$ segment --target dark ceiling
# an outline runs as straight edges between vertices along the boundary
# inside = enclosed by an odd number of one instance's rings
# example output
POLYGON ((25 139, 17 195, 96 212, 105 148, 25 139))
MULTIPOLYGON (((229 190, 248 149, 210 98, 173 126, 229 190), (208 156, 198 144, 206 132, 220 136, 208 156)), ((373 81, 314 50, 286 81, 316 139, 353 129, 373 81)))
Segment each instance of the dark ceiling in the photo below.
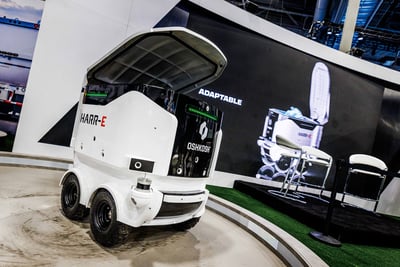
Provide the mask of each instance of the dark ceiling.
MULTIPOLYGON (((348 0, 288 0, 226 0, 229 2, 273 23, 331 47, 338 49, 340 44, 341 34, 345 16, 348 0)), ((400 70, 400 0, 360 0, 360 6, 351 51, 347 51, 348 53, 372 62, 395 69, 400 70)))

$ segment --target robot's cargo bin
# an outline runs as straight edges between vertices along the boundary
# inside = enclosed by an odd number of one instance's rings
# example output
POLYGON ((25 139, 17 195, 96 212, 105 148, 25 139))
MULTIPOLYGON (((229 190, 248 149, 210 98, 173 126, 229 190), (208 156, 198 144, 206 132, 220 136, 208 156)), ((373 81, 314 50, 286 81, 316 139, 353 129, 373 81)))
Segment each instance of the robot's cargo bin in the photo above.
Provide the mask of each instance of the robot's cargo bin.
POLYGON ((210 171, 222 119, 222 112, 205 102, 196 100, 184 95, 216 79, 225 67, 226 59, 216 46, 201 36, 186 29, 173 27, 166 29, 157 29, 130 39, 102 59, 88 70, 83 100, 74 135, 76 155, 84 155, 119 168, 126 167, 128 160, 132 170, 144 171, 156 174, 189 177, 207 177, 213 172, 210 171), (147 165, 146 170, 140 167, 147 165))

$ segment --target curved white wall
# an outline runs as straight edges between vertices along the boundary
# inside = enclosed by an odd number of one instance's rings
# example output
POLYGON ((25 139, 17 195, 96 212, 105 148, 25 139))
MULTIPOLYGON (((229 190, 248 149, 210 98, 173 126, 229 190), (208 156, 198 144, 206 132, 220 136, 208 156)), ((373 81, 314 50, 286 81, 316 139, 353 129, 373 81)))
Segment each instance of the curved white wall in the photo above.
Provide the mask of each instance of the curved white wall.
POLYGON ((46 2, 32 64, 22 111, 12 152, 71 159, 72 155, 72 149, 66 147, 43 144, 38 142, 45 133, 78 101, 84 76, 86 69, 123 40, 135 32, 151 29, 179 0, 159 1, 131 0, 107 1, 103 0, 48 0, 46 2))

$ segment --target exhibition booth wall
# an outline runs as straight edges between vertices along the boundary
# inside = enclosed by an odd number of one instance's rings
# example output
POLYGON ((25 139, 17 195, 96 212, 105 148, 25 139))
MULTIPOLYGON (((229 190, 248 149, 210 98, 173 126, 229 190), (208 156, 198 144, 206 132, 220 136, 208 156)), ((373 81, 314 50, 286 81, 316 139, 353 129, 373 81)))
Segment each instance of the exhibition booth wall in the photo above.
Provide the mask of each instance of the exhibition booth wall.
MULTIPOLYGON (((156 27, 173 26, 184 26, 206 37, 216 44, 227 57, 228 65, 222 76, 216 81, 191 93, 195 97, 209 102, 224 111, 223 130, 224 134, 214 177, 211 183, 230 186, 236 178, 261 182, 277 180, 285 170, 285 163, 272 155, 265 156, 264 148, 273 146, 268 120, 275 116, 274 122, 283 121, 280 131, 295 135, 303 144, 316 146, 336 159, 345 158, 352 154, 361 153, 373 155, 384 160, 393 172, 399 169, 400 134, 395 130, 400 121, 398 114, 400 99, 400 75, 394 71, 362 60, 332 49, 281 28, 244 11, 224 1, 160 1, 126 0, 115 2, 87 0, 83 1, 47 0, 45 6, 14 145, 12 152, 68 159, 72 159, 73 153, 70 145, 77 106, 86 69, 132 34, 156 27), (273 170, 263 166, 272 165, 273 170)), ((392 186, 381 196, 388 201, 381 201, 380 208, 390 214, 400 214, 400 202, 394 199, 400 190, 392 186)))
MULTIPOLYGON (((163 1, 162 5, 157 2, 124 0, 113 3, 106 1, 46 1, 40 30, 38 36, 27 88, 33 88, 26 91, 23 109, 27 112, 21 115, 13 148, 14 152, 51 156, 72 159, 72 149, 66 146, 50 145, 38 141, 78 102, 86 69, 93 64, 109 51, 129 36, 136 32, 148 30, 175 5, 177 1, 163 1)), ((64 127, 62 133, 71 134, 73 130, 64 127)))

